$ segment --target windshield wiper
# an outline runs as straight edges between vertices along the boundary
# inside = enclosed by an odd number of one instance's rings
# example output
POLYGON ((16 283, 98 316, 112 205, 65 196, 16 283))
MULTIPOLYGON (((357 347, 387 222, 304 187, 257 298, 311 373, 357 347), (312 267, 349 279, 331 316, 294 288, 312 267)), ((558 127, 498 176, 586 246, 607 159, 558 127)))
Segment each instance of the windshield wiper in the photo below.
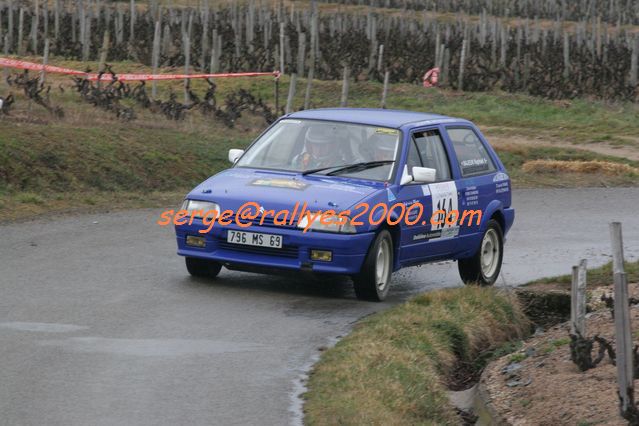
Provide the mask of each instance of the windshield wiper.
POLYGON ((339 168, 328 173, 325 175, 330 176, 339 173, 341 173, 356 170, 364 170, 381 166, 386 164, 390 164, 396 162, 393 160, 386 160, 382 161, 377 161, 363 162, 357 163, 339 168))
POLYGON ((312 174, 327 170, 338 168, 348 167, 348 165, 335 165, 337 166, 324 167, 320 168, 312 169, 307 170, 301 173, 301 175, 305 175, 312 174))

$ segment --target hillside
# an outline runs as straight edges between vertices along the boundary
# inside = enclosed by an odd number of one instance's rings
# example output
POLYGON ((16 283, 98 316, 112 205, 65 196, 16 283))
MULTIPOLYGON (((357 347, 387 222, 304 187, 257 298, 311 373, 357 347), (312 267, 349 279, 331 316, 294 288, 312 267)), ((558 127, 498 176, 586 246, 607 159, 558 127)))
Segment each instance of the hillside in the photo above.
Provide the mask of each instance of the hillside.
MULTIPOLYGON (((112 111, 92 106, 81 98, 69 76, 49 75, 46 83, 52 87, 48 96, 51 106, 61 108, 64 116, 58 117, 25 96, 21 88, 3 81, 0 85, 0 95, 14 94, 15 101, 8 115, 0 117, 0 219, 7 220, 53 211, 83 210, 176 204, 190 187, 227 166, 226 154, 230 147, 245 147, 267 125, 262 115, 244 112, 231 129, 222 120, 195 108, 184 113, 184 119, 176 121, 142 106, 132 97, 122 99, 120 105, 134 110, 135 120, 123 121, 112 111)), ((585 100, 549 101, 527 96, 499 92, 465 93, 440 89, 427 89, 411 84, 394 84, 389 88, 387 107, 427 111, 467 118, 476 122, 496 147, 511 173, 516 187, 545 186, 553 187, 635 185, 639 178, 631 169, 582 163, 572 170, 545 160, 578 161, 602 161, 639 167, 639 109, 636 105, 585 100)), ((274 83, 271 77, 217 80, 216 107, 224 109, 227 96, 241 88, 261 99, 274 111, 274 83)), ((382 88, 381 83, 365 81, 351 83, 347 105, 355 107, 379 107, 382 88)), ((338 106, 341 94, 341 82, 315 80, 312 87, 312 107, 338 106)), ((183 102, 182 81, 158 83, 158 97, 166 101, 171 93, 176 93, 176 102, 183 102)), ((51 59, 52 64, 76 69, 97 68, 97 63, 83 63, 51 59)), ((150 72, 145 66, 125 62, 113 64, 114 71, 150 72)), ((305 79, 298 79, 294 109, 300 109, 304 102, 305 79)), ((280 108, 284 105, 289 87, 289 77, 283 77, 280 84, 280 108)), ((208 86, 203 80, 192 83, 192 92, 202 99, 208 86)))

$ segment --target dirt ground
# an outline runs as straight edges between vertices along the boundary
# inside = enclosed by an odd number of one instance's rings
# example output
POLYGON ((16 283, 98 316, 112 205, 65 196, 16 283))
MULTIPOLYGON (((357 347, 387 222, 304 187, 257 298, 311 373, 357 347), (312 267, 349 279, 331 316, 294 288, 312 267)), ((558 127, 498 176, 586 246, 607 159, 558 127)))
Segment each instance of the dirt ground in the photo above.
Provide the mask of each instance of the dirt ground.
MULTIPOLYGON (((481 385, 489 402, 496 413, 510 425, 627 425, 626 421, 619 416, 616 377, 616 369, 607 354, 598 366, 585 372, 580 372, 570 358, 568 322, 540 332, 524 343, 520 351, 503 357, 490 364, 482 374, 481 385)), ((594 312, 587 314, 586 332, 588 337, 598 335, 614 343, 614 324, 609 310, 599 300, 603 293, 612 295, 612 287, 599 287, 593 291, 590 300, 594 301, 594 312)), ((639 325, 639 306, 635 305, 630 308, 632 325, 639 325)), ((635 298, 639 296, 639 284, 630 284, 630 295, 635 298)), ((593 359, 599 346, 595 342, 593 352, 593 359)), ((638 330, 632 334, 636 339, 639 335, 638 330)))
MULTIPOLYGON (((516 145, 534 147, 544 147, 567 148, 589 151, 599 154, 625 158, 639 162, 639 138, 627 138, 629 142, 633 142, 626 145, 614 145, 602 142, 586 144, 574 144, 566 141, 545 139, 541 137, 535 138, 520 136, 511 136, 496 135, 488 137, 491 143, 497 150, 502 146, 516 145)), ((490 127, 486 131, 490 136, 490 127)))

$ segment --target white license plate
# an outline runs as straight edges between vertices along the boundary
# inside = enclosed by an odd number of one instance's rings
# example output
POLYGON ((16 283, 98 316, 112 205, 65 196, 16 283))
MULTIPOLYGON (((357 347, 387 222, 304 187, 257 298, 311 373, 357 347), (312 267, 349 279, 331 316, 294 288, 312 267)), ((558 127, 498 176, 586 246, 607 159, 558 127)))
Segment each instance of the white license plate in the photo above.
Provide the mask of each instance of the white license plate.
POLYGON ((282 236, 280 235, 267 234, 239 231, 229 230, 227 236, 227 242, 231 243, 263 247, 276 248, 282 248, 282 236))

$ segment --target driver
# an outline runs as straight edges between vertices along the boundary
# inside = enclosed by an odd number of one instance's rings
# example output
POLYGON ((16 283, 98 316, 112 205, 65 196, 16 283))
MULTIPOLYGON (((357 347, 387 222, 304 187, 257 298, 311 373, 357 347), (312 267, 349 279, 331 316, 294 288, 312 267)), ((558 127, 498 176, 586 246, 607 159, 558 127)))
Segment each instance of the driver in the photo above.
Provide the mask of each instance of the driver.
POLYGON ((294 165, 302 170, 306 170, 325 167, 339 166, 345 164, 345 160, 340 149, 340 143, 347 141, 344 137, 344 129, 327 124, 311 124, 307 130, 305 136, 305 146, 303 151, 292 160, 294 165))
POLYGON ((373 134, 369 141, 373 148, 373 161, 390 161, 395 159, 395 151, 397 143, 397 136, 391 135, 377 134, 373 134))

